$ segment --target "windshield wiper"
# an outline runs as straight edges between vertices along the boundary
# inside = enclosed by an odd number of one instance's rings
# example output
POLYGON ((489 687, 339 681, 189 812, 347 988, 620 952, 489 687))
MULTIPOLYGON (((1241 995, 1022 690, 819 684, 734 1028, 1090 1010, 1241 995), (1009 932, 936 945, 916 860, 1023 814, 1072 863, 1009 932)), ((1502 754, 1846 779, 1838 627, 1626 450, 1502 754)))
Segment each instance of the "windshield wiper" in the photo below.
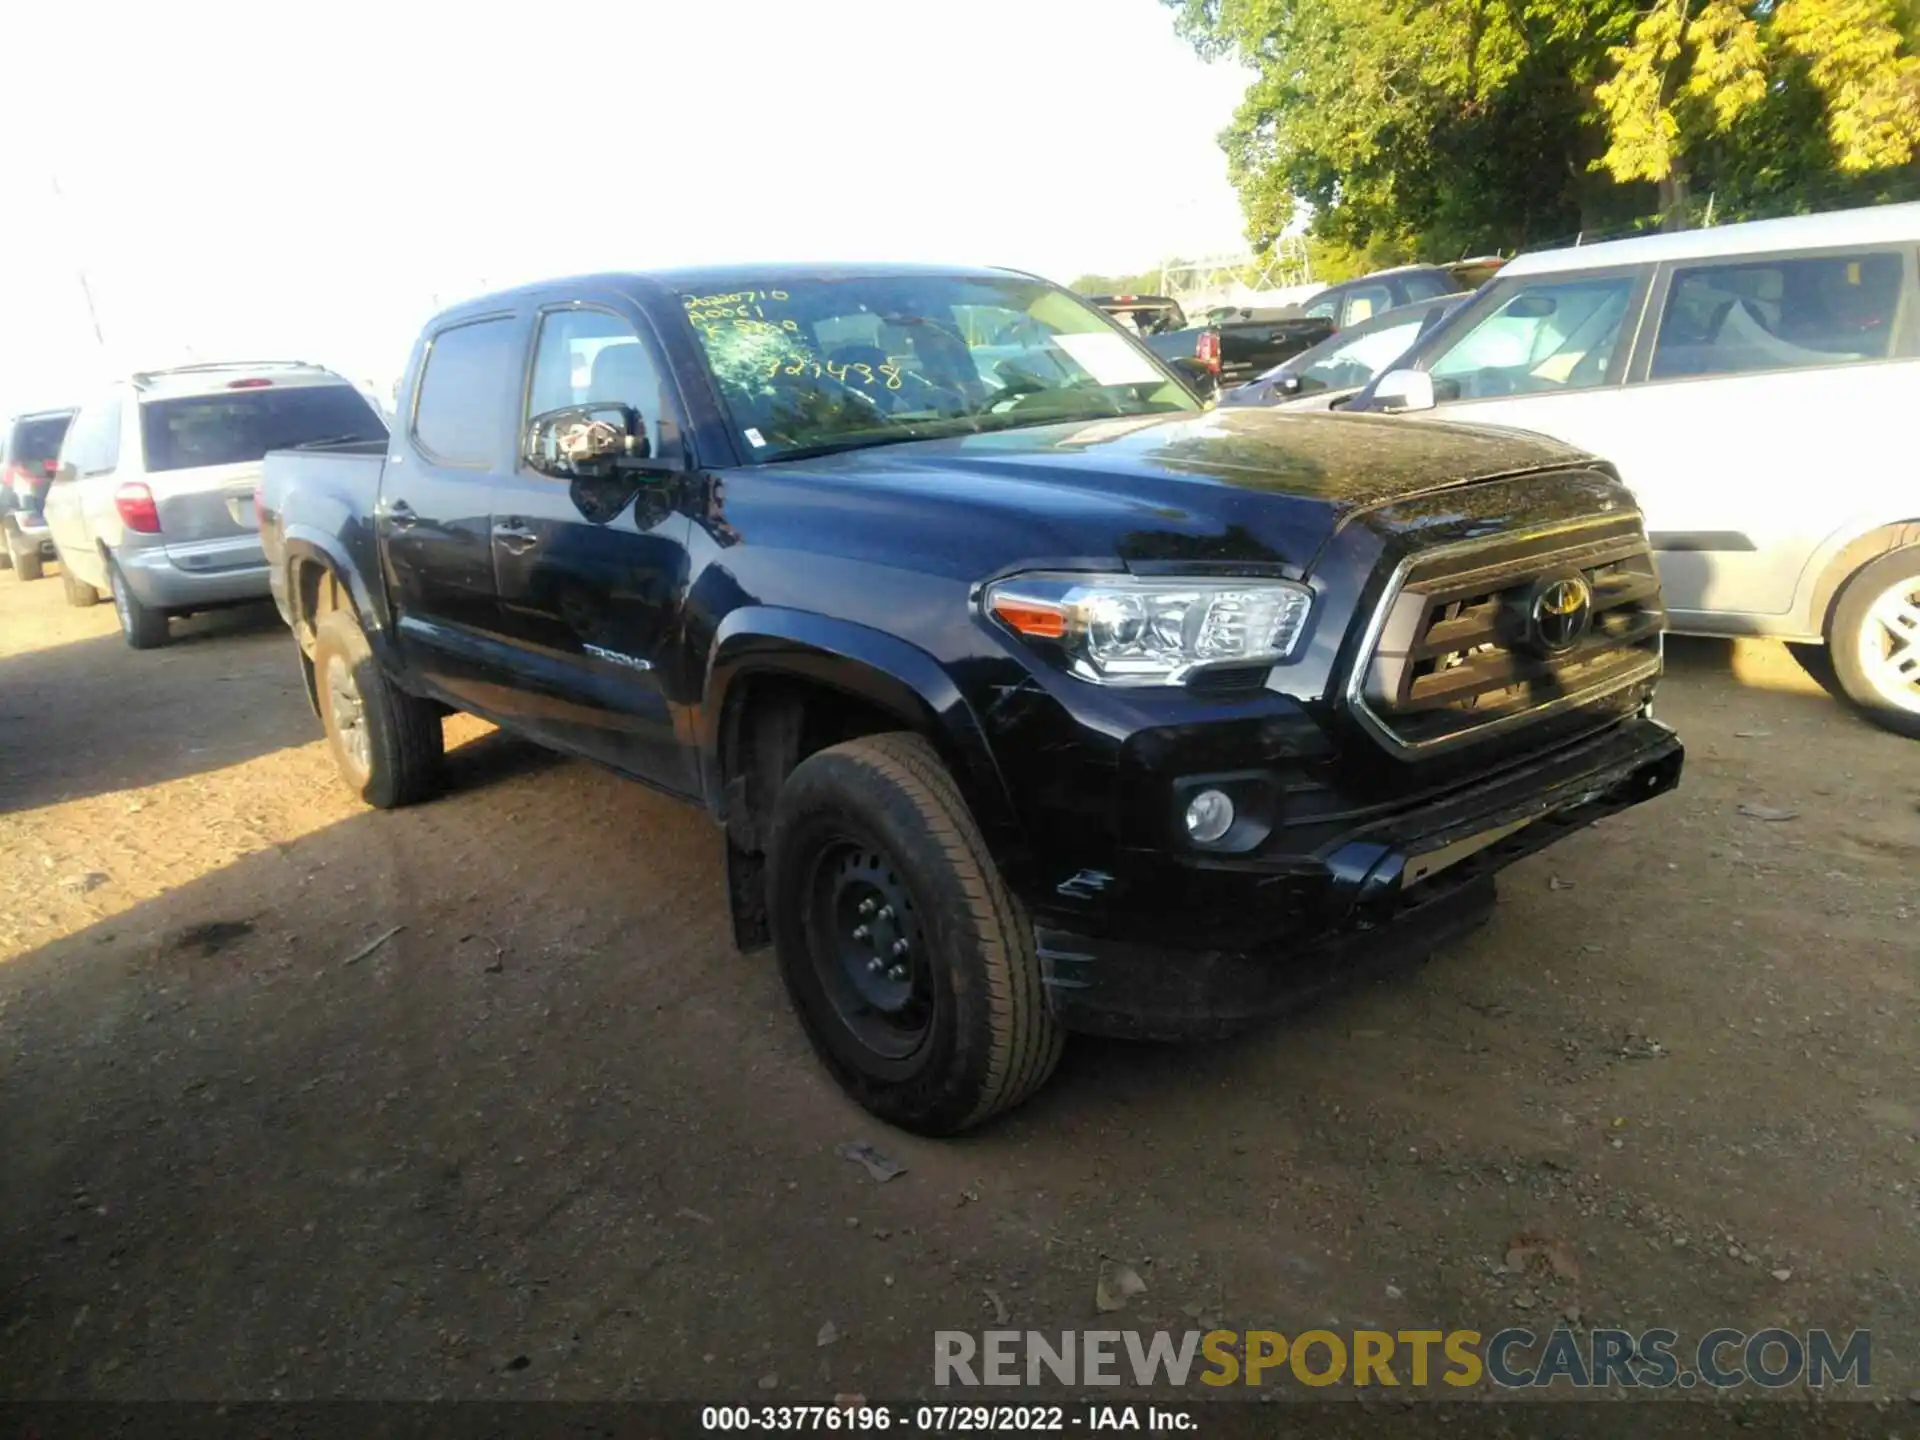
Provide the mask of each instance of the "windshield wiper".
POLYGON ((813 458, 856 450, 934 437, 918 427, 903 427, 896 432, 823 442, 789 448, 767 459, 766 463, 777 463, 790 460, 813 458))

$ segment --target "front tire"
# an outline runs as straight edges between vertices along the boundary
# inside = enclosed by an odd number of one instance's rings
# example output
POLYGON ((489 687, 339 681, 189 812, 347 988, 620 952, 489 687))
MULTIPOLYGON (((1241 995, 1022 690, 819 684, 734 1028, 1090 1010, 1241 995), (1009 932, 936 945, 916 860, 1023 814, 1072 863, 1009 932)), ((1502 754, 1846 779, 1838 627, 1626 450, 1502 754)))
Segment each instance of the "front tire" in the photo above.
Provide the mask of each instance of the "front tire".
POLYGON ((112 599, 126 643, 133 649, 144 650, 164 646, 170 637, 167 613, 144 605, 128 586, 118 565, 108 558, 107 572, 112 599))
POLYGON ((964 1130, 1022 1102, 1049 1078, 1061 1054, 1064 1034, 1047 1008, 1031 925, 1001 878, 951 775, 925 740, 905 733, 862 738, 816 753, 795 769, 778 794, 767 865, 769 917, 783 978, 815 1050, 849 1094, 877 1117, 917 1133, 940 1136, 964 1130))
POLYGON ((338 609, 325 616, 316 627, 313 660, 320 713, 330 751, 342 778, 360 799, 376 808, 395 808, 428 799, 439 790, 445 741, 439 711, 432 702, 414 697, 395 687, 382 671, 352 613, 338 609))
POLYGON ((17 578, 22 582, 39 580, 44 575, 43 558, 37 543, 28 543, 9 526, 5 533, 5 548, 17 578))
POLYGON ((1845 585, 1834 611, 1828 639, 1835 674, 1849 699, 1871 721, 1895 733, 1920 739, 1920 547, 1909 547, 1886 555, 1862 568, 1845 585))

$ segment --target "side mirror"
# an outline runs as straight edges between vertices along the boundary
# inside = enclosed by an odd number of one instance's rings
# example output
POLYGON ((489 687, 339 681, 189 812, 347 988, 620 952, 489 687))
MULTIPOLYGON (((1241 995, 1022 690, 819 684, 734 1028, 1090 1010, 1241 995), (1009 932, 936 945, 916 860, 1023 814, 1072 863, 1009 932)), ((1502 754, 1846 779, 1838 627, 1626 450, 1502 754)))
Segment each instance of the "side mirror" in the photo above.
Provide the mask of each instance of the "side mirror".
POLYGON ((605 475, 628 469, 662 472, 672 468, 652 461, 644 424, 637 412, 628 406, 610 402, 598 402, 546 411, 529 419, 522 455, 529 468, 553 478, 566 479, 605 475))
POLYGON ((1396 369, 1386 373, 1376 382, 1370 407, 1384 412, 1395 413, 1432 410, 1436 403, 1434 383, 1430 375, 1423 371, 1408 369, 1396 369))
POLYGON ((1283 373, 1275 379, 1275 388, 1280 394, 1291 397, 1300 394, 1302 389, 1302 379, 1298 373, 1283 373))
POLYGON ((1205 402, 1216 398, 1219 388, 1218 376, 1204 362, 1195 357, 1178 357, 1170 362, 1171 366, 1190 390, 1205 402))

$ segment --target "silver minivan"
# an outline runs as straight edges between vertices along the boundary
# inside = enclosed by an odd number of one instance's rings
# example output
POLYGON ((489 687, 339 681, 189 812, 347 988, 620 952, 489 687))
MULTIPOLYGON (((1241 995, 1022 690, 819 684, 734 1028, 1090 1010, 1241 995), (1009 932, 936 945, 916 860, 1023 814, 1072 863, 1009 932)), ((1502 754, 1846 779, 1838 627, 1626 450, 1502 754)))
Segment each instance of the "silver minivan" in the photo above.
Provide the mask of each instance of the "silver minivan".
POLYGON ((264 598, 270 589, 253 503, 262 458, 268 450, 343 440, 384 440, 389 432, 378 413, 352 384, 329 370, 296 361, 194 365, 136 374, 83 404, 67 432, 44 508, 72 604, 87 605, 110 593, 127 643, 139 650, 166 643, 169 617, 264 598))
POLYGON ((1920 407, 1920 202, 1658 235, 1521 256, 1347 405, 1348 410, 1426 412, 1439 419, 1523 428, 1565 440, 1611 460, 1636 495, 1655 549, 1673 630, 1712 635, 1760 635, 1828 644, 1838 681, 1863 712, 1896 732, 1920 736, 1920 435, 1911 406, 1920 407))

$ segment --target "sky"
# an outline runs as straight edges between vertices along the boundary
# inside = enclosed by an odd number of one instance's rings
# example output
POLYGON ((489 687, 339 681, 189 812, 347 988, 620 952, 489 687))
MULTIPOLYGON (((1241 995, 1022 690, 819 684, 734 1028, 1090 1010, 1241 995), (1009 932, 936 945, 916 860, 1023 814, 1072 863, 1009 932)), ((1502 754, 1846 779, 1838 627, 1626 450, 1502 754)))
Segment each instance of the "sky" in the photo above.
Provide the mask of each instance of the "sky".
POLYGON ((38 74, 43 100, 11 106, 0 132, 0 180, 11 203, 0 231, 0 413, 77 401, 87 387, 137 368, 198 359, 303 358, 382 385, 401 370, 413 335, 437 306, 491 288, 576 272, 734 260, 880 259, 1011 265, 1067 283, 1081 273, 1144 270, 1164 257, 1242 250, 1241 218, 1217 141, 1250 78, 1236 67, 1201 63, 1158 0, 485 0, 466 4, 349 0, 302 7, 189 0, 140 7, 80 0, 17 0, 0 19, 0 49, 11 75, 38 74), (97 342, 80 283, 86 275, 104 344, 97 342))

